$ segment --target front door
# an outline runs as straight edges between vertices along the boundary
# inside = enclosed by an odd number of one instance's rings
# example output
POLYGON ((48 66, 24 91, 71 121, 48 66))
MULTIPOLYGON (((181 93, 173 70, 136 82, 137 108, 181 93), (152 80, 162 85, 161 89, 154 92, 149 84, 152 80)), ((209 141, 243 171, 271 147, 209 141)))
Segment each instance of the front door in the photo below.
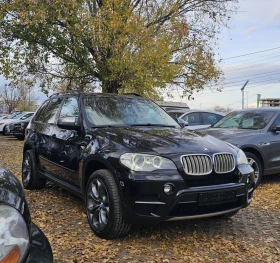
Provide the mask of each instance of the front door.
MULTIPOLYGON (((51 173, 57 177, 65 182, 72 184, 74 186, 79 187, 79 181, 80 183, 78 172, 79 172, 80 152, 80 145, 76 142, 80 140, 81 133, 74 130, 65 129, 59 128, 56 124, 52 131, 51 142, 49 150, 49 157, 50 169, 51 173)), ((63 102, 63 104, 58 119, 68 117, 74 117, 79 118, 79 111, 78 102, 76 97, 66 97, 63 102)))
POLYGON ((280 115, 278 115, 267 132, 266 137, 263 143, 267 143, 267 145, 263 145, 263 149, 264 149, 268 164, 269 169, 269 173, 279 173, 280 171, 280 132, 271 131, 271 128, 275 127, 280 125, 280 115))

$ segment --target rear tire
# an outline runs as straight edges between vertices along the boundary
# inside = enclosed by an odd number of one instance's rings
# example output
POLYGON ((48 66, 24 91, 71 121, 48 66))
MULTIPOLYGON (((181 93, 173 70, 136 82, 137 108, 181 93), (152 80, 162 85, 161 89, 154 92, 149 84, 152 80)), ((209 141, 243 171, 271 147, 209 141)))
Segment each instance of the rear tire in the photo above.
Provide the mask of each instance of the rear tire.
POLYGON ((27 150, 24 154, 23 158, 22 167, 22 179, 23 187, 30 190, 37 189, 43 189, 46 184, 46 180, 39 177, 38 178, 36 167, 36 162, 34 154, 32 150, 27 150))
POLYGON ((123 216, 121 200, 118 188, 115 180, 113 176, 109 170, 102 169, 95 172, 91 175, 88 181, 86 189, 86 209, 88 221, 93 231, 98 237, 107 239, 111 239, 126 235, 132 226, 123 221, 123 216))
POLYGON ((257 156, 250 152, 245 152, 245 154, 247 158, 248 162, 252 167, 254 169, 255 185, 255 189, 260 184, 263 173, 263 168, 261 163, 258 157, 257 156))

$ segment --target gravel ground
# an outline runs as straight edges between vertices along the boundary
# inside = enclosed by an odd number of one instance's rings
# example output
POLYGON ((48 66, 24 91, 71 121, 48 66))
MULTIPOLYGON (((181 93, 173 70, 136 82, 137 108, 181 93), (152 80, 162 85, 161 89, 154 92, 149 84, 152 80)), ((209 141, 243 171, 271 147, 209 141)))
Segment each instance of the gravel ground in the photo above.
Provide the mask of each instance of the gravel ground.
MULTIPOLYGON (((32 215, 32 220, 44 231, 52 246, 55 262, 193 262, 280 262, 280 175, 265 176, 262 184, 255 192, 254 200, 248 208, 242 210, 230 220, 212 219, 195 220, 172 222, 167 222, 154 226, 134 226, 128 236, 117 240, 109 241, 100 239, 92 233, 87 222, 83 200, 49 183, 45 189, 38 191, 25 191, 32 215)), ((0 165, 10 170, 20 179, 21 178, 22 142, 12 137, 0 136, 0 165)))

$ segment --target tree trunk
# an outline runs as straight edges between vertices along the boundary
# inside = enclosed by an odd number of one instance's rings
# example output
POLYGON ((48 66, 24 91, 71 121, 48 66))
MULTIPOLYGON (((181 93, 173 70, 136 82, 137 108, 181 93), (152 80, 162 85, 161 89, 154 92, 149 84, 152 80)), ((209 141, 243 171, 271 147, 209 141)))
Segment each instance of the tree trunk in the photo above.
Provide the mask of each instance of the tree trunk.
POLYGON ((103 81, 102 86, 102 92, 105 93, 113 93, 118 94, 118 92, 122 87, 120 83, 116 80, 112 80, 114 81, 103 81))

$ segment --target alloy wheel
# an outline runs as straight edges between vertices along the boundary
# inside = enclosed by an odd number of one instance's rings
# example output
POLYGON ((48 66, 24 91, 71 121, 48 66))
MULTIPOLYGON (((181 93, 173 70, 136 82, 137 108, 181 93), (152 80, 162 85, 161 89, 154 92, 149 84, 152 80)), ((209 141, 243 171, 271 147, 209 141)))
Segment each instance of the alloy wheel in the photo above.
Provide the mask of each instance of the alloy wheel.
POLYGON ((90 183, 88 187, 87 194, 87 214, 90 222, 93 228, 97 231, 102 231, 107 225, 109 217, 109 201, 108 192, 105 185, 104 184, 100 179, 94 178, 90 183))
POLYGON ((29 154, 25 155, 23 162, 22 169, 22 177, 23 185, 26 186, 27 186, 31 179, 31 160, 29 155, 27 155, 29 154))
POLYGON ((260 170, 259 172, 259 167, 256 161, 252 158, 247 158, 249 165, 251 165, 254 170, 254 173, 255 183, 257 183, 259 178, 259 174, 260 170))

